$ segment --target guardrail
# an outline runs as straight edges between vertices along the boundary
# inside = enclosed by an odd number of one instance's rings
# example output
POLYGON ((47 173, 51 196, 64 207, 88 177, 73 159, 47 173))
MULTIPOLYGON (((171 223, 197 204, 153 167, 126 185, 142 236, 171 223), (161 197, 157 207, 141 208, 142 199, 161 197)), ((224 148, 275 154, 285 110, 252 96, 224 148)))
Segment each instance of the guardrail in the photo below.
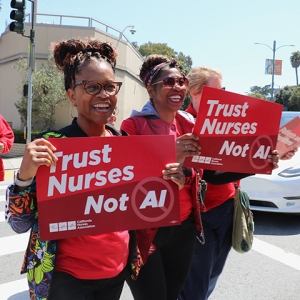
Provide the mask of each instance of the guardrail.
MULTIPOLYGON (((122 38, 123 39, 127 42, 132 45, 131 43, 126 36, 122 32, 115 28, 100 21, 90 17, 74 16, 68 15, 46 14, 41 13, 37 13, 35 19, 37 24, 38 23, 42 24, 65 25, 70 25, 79 26, 94 27, 103 31, 110 34, 117 36, 119 42, 122 38), (76 19, 76 22, 70 22, 74 19, 76 19)), ((28 17, 28 23, 31 23, 31 15, 30 13, 25 15, 28 17)))

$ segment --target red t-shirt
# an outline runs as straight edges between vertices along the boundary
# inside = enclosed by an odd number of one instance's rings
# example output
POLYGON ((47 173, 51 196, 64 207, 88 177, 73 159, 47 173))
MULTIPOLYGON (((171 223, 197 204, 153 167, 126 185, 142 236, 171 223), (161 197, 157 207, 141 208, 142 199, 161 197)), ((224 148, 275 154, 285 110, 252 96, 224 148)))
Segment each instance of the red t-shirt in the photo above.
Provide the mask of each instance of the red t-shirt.
POLYGON ((129 236, 128 231, 122 231, 98 235, 77 237, 62 239, 58 241, 57 250, 57 258, 55 268, 56 271, 66 272, 80 279, 96 279, 111 278, 116 276, 123 270, 126 265, 128 256, 128 250, 129 236))
POLYGON ((219 185, 215 185, 207 183, 207 189, 205 197, 205 203, 206 211, 207 211, 211 209, 220 205, 229 199, 235 197, 235 188, 234 183, 231 183, 219 185))
MULTIPOLYGON (((129 251, 128 247, 129 241, 129 235, 128 231, 121 231, 91 236, 85 236, 62 239, 58 241, 57 252, 57 258, 55 268, 56 271, 66 272, 79 279, 88 279, 93 280, 98 279, 111 278, 116 276, 126 267, 129 251)), ((113 136, 111 132, 109 133, 113 136)))

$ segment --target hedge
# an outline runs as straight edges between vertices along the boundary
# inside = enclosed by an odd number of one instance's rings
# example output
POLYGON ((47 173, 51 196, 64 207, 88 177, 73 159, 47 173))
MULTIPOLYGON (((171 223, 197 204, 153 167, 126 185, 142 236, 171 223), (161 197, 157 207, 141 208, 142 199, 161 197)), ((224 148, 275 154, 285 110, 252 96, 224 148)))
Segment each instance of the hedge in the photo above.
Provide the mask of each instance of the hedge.
MULTIPOLYGON (((26 140, 24 136, 24 132, 23 130, 19 130, 13 129, 13 131, 15 136, 14 143, 17 143, 26 144, 26 140)), ((31 134, 31 139, 33 140, 35 137, 36 136, 42 132, 43 131, 32 131, 31 134)))

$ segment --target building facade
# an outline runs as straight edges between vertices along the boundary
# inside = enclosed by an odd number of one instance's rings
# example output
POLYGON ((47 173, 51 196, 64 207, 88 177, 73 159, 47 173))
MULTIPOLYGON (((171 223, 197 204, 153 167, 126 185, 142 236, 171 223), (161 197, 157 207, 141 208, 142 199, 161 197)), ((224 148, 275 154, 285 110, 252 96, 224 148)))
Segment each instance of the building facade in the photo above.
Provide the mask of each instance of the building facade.
MULTIPOLYGON (((116 30, 111 27, 91 18, 82 18, 77 21, 81 26, 64 24, 64 20, 72 16, 59 16, 60 21, 59 24, 51 24, 47 22, 36 22, 34 26, 35 32, 35 64, 38 68, 47 60, 50 53, 50 46, 52 42, 58 42, 65 39, 93 37, 110 42, 117 48, 118 54, 115 76, 117 81, 121 81, 123 84, 118 96, 118 113, 116 127, 118 129, 122 120, 129 117, 132 109, 140 110, 149 98, 146 90, 138 76, 143 59, 139 53, 123 34, 123 32, 116 30), (83 21, 87 21, 87 25, 81 24, 83 21)), ((3 116, 11 125, 13 129, 19 129, 23 130, 26 125, 22 123, 21 118, 14 104, 21 99, 21 95, 16 88, 21 84, 22 80, 21 76, 14 66, 20 58, 28 58, 29 47, 30 39, 14 32, 10 32, 7 27, 0 37, 0 108, 0 112, 3 116)), ((54 130, 69 124, 71 122, 70 109, 71 105, 67 104, 56 108, 56 124, 54 130)), ((26 23, 25 31, 27 35, 31 27, 31 23, 26 23)), ((41 128, 34 128, 34 124, 31 130, 38 130, 41 128)), ((49 19, 53 15, 48 15, 49 19)))

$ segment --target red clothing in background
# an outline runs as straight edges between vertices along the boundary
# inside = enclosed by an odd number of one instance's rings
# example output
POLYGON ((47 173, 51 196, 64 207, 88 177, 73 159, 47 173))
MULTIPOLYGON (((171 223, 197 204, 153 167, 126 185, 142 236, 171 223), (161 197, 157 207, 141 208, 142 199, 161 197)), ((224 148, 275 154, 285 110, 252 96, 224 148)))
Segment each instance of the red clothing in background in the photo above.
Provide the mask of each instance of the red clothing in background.
MULTIPOLYGON (((0 114, 0 144, 1 142, 4 146, 4 148, 2 152, 0 152, 0 154, 5 154, 10 151, 14 142, 14 134, 10 126, 2 116, 0 114)), ((0 155, 0 181, 3 181, 4 179, 4 175, 5 173, 3 161, 0 155)))

